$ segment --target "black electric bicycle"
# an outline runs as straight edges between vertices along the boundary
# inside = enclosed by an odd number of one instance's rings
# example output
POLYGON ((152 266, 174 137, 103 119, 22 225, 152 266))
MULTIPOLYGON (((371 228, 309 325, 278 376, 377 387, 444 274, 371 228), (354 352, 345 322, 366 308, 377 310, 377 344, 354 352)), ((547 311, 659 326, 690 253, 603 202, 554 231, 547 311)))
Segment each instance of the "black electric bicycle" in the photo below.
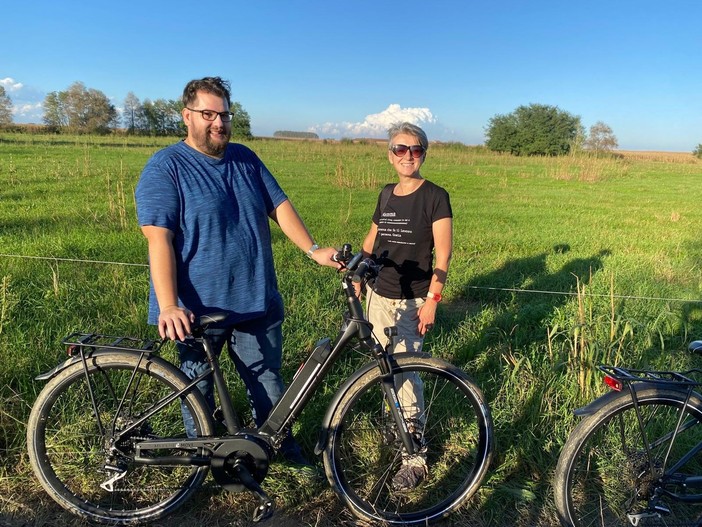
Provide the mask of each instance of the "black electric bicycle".
MULTIPOLYGON (((612 390, 576 412, 582 419, 570 435, 562 450, 555 473, 554 490, 559 520, 565 527, 614 526, 702 526, 702 395, 698 392, 702 382, 702 370, 694 369, 682 372, 639 370, 610 366, 599 366, 612 390)), ((695 341, 689 346, 691 352, 702 353, 702 341, 695 341)))
POLYGON ((346 379, 332 400, 323 421, 315 454, 323 454, 325 473, 334 490, 353 513, 362 519, 396 525, 424 524, 442 518, 468 500, 477 490, 490 463, 493 444, 491 414, 479 387, 458 367, 424 353, 391 354, 377 343, 352 286, 371 277, 376 265, 346 245, 336 257, 343 265, 342 284, 349 309, 336 340, 320 339, 263 425, 256 429, 241 427, 217 360, 203 331, 223 319, 223 314, 202 315, 193 327, 193 337, 201 342, 211 369, 192 381, 158 354, 162 341, 77 333, 65 338, 69 359, 36 379, 49 381, 36 400, 29 417, 27 437, 31 466, 44 489, 64 508, 87 520, 127 526, 168 516, 191 497, 211 469, 215 482, 228 491, 252 491, 259 499, 253 518, 255 522, 271 516, 275 504, 261 486, 272 458, 294 422, 343 351, 353 344, 375 358, 346 379), (415 373, 423 382, 424 404, 420 429, 409 425, 398 398, 395 377, 415 373), (429 475, 413 490, 395 491, 390 483, 404 456, 422 451, 429 475), (195 385, 208 374, 213 376, 226 432, 217 435, 216 417, 195 385), (186 437, 180 405, 189 408, 198 436, 186 437))

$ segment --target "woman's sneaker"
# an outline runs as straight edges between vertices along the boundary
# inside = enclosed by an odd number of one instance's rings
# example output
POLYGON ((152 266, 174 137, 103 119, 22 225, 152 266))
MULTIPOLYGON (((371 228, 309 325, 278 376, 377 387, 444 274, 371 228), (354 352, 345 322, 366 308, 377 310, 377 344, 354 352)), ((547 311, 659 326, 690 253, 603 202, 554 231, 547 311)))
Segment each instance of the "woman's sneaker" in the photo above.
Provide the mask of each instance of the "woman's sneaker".
POLYGON ((391 481, 392 489, 399 492, 411 490, 417 487, 421 482, 425 480, 428 475, 428 468, 426 462, 425 456, 421 454, 417 454, 412 456, 403 457, 402 465, 391 481))

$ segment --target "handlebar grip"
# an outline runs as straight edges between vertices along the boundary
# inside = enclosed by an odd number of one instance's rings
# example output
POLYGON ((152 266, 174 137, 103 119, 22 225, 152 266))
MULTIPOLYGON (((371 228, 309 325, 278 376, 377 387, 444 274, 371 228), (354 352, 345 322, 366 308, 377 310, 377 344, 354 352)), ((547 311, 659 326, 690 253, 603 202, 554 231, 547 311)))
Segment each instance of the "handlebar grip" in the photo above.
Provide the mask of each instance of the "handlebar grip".
POLYGON ((355 272, 352 277, 352 283, 360 283, 365 275, 368 271, 370 267, 368 260, 363 260, 358 266, 355 272))

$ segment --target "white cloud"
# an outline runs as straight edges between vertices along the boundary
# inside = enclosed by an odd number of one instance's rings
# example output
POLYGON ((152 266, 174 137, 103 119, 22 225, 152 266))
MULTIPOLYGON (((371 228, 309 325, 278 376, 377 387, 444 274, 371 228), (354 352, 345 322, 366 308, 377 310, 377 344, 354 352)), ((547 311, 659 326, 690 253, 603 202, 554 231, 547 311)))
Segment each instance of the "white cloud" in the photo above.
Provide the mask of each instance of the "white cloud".
POLYGON ((13 121, 18 124, 35 123, 41 123, 43 116, 43 102, 46 95, 43 91, 18 81, 11 77, 0 78, 0 86, 4 87, 12 102, 13 121))
POLYGON ((390 126, 395 123, 405 121, 418 125, 425 123, 436 123, 436 119, 428 108, 403 108, 398 104, 390 104, 386 109, 379 113, 369 115, 361 122, 326 123, 310 127, 310 131, 317 133, 322 136, 341 137, 365 138, 385 137, 390 126))
POLYGON ((42 115, 43 106, 43 102, 35 102, 33 103, 27 103, 13 106, 13 112, 16 116, 25 117, 34 117, 42 115))
POLYGON ((0 80, 0 86, 3 86, 8 92, 12 92, 20 90, 23 86, 23 84, 19 82, 16 82, 13 78, 7 77, 0 80))

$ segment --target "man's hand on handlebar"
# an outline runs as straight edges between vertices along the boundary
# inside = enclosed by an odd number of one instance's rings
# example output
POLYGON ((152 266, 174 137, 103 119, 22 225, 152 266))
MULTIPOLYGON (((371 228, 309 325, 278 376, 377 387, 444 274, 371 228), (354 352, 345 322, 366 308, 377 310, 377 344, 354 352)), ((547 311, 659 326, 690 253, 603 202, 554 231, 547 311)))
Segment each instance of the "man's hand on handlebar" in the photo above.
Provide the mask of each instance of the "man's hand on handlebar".
POLYGON ((341 269, 341 264, 337 261, 333 259, 337 253, 337 249, 330 247, 316 249, 316 250, 311 253, 310 257, 316 262, 321 265, 329 266, 337 269, 341 269))
POLYGON ((189 310, 176 305, 168 306, 159 313, 158 328, 161 338, 182 341, 191 333, 191 324, 195 319, 195 315, 189 310))

